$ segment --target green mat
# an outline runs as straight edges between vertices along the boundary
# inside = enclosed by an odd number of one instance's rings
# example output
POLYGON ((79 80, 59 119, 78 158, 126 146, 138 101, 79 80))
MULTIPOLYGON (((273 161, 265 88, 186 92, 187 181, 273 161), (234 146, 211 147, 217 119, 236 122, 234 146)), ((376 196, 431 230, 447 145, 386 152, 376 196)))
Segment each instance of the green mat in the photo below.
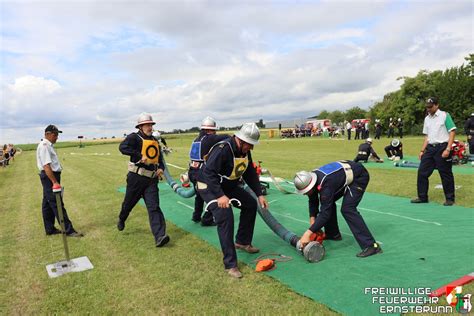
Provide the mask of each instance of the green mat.
MULTIPOLYGON (((373 161, 370 161, 366 163, 362 163, 366 168, 371 169, 389 169, 404 170, 408 170, 417 171, 417 168, 413 168, 395 167, 393 162, 384 157, 384 163, 377 163, 373 161)), ((454 165, 452 169, 453 173, 460 174, 470 175, 474 175, 474 168, 469 160, 468 164, 458 165, 454 165)), ((419 163, 418 157, 412 156, 406 156, 398 163, 400 163, 404 160, 419 163)))
MULTIPOLYGON (((258 215, 257 218, 253 244, 261 249, 260 254, 274 252, 294 257, 292 261, 277 264, 277 269, 265 273, 288 286, 293 290, 344 314, 353 315, 373 315, 379 313, 379 304, 372 304, 372 296, 364 294, 364 289, 370 287, 395 287, 400 288, 427 287, 433 290, 473 271, 473 209, 457 206, 447 207, 437 204, 410 204, 409 199, 371 193, 366 193, 360 205, 359 210, 377 241, 381 243, 384 254, 362 259, 355 256, 360 250, 341 214, 338 210, 339 225, 343 236, 343 241, 325 241, 326 253, 325 259, 318 263, 309 263, 293 248, 273 233, 258 215)), ((215 227, 203 227, 191 221, 194 199, 185 199, 178 196, 163 182, 160 186, 161 207, 167 220, 192 233, 219 249, 220 247, 215 227)), ((284 195, 272 187, 267 197, 272 214, 288 229, 300 235, 308 228, 307 197, 295 195, 284 195)), ((253 261, 257 256, 238 251, 238 257, 240 261, 254 267, 253 261)), ((239 209, 234 209, 237 223, 239 209)))

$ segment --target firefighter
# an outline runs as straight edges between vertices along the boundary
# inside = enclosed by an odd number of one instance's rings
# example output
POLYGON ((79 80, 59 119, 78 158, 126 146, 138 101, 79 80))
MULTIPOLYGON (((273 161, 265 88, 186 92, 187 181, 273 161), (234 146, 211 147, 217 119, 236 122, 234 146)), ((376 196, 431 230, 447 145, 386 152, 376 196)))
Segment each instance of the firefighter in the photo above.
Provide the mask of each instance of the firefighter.
POLYGON ((192 215, 192 221, 198 223, 200 222, 202 226, 210 226, 215 225, 211 212, 206 212, 202 218, 204 201, 198 192, 196 186, 198 173, 204 162, 204 158, 215 144, 231 136, 227 135, 216 135, 217 126, 216 122, 213 118, 208 116, 202 120, 198 137, 192 143, 189 155, 190 155, 190 160, 188 173, 189 179, 193 184, 196 192, 194 207, 194 211, 192 215))
POLYGON ((156 247, 162 247, 170 241, 170 237, 166 233, 166 224, 164 216, 159 204, 159 196, 158 181, 163 173, 164 167, 163 159, 160 153, 160 146, 156 138, 152 136, 154 122, 151 115, 143 112, 138 118, 136 127, 139 131, 129 134, 120 145, 119 149, 122 154, 130 156, 130 161, 128 166, 127 183, 126 192, 117 224, 118 231, 123 231, 125 227, 125 223, 131 211, 142 197, 147 208, 151 230, 154 236, 156 247))
POLYGON ((369 158, 374 158, 376 162, 383 162, 383 160, 379 157, 375 151, 372 146, 372 140, 371 138, 367 138, 365 143, 360 144, 358 149, 358 153, 354 160, 356 162, 360 161, 367 162, 368 162, 369 158))
POLYGON ((310 240, 312 234, 318 232, 324 226, 332 228, 334 232, 338 230, 336 201, 342 198, 341 212, 362 251, 355 256, 360 257, 368 257, 382 252, 380 245, 376 242, 359 212, 357 207, 362 198, 370 179, 369 174, 362 164, 351 161, 336 161, 328 164, 316 169, 311 172, 301 171, 296 174, 294 180, 294 184, 297 190, 297 193, 307 195, 309 199, 310 226, 300 239, 300 244, 304 247, 310 240))
POLYGON ((398 160, 403 159, 403 152, 402 143, 397 139, 393 139, 389 145, 384 148, 385 151, 389 160, 398 160))
POLYGON ((253 123, 246 123, 232 137, 216 144, 210 150, 207 158, 198 175, 197 186, 197 191, 208 204, 208 208, 212 213, 217 225, 217 229, 223 255, 224 266, 230 277, 241 278, 242 274, 237 265, 237 259, 236 248, 252 254, 260 251, 252 245, 252 241, 257 209, 257 201, 263 208, 268 208, 268 204, 262 193, 258 177, 255 168, 252 168, 252 160, 251 151, 258 142, 260 135, 258 127, 253 123), (234 244, 234 217, 230 201, 234 198, 240 201, 240 220, 234 244), (258 201, 244 189, 241 183, 242 178, 255 194, 258 201))

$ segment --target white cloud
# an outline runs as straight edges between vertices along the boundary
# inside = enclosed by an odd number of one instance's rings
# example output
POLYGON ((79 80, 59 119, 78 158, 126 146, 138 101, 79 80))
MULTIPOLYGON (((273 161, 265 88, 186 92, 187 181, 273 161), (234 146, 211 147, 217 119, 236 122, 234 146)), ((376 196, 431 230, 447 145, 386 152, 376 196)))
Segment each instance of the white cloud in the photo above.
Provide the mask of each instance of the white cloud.
POLYGON ((146 110, 154 115, 160 129, 187 128, 198 125, 202 117, 210 115, 218 119, 220 125, 238 125, 244 121, 315 115, 322 109, 346 109, 352 106, 368 107, 385 94, 398 88, 397 76, 414 76, 421 69, 436 70, 460 65, 473 49, 472 4, 467 1, 432 1, 428 7, 425 2, 358 1, 354 2, 323 1, 319 2, 179 2, 54 2, 38 1, 25 3, 3 2, 0 15, 2 67, 0 96, 2 115, 0 142, 18 142, 40 138, 30 134, 36 131, 40 133, 48 123, 58 124, 66 132, 61 136, 74 138, 80 134, 90 137, 121 135, 132 130, 138 114, 146 110), (18 123, 25 127, 20 131, 16 130, 18 123))

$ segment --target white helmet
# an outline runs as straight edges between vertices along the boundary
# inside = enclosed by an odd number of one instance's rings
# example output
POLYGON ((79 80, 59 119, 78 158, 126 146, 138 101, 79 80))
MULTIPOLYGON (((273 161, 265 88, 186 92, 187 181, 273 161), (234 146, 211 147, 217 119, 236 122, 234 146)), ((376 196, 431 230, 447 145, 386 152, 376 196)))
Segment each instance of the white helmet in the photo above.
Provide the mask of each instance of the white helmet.
POLYGON ((140 125, 149 124, 155 125, 156 124, 153 120, 151 115, 147 113, 143 113, 139 115, 137 122, 136 128, 139 128, 140 125))
POLYGON ((367 144, 368 143, 372 143, 373 142, 372 137, 371 139, 370 137, 366 139, 367 144))
POLYGON ((298 194, 305 194, 313 188, 316 183, 317 179, 317 177, 316 173, 312 172, 302 171, 300 171, 295 174, 294 181, 293 181, 298 194))
POLYGON ((399 123, 401 120, 401 118, 398 118, 399 123))
POLYGON ((158 140, 162 139, 161 138, 161 133, 158 131, 153 131, 152 136, 156 138, 158 140))
POLYGON ((217 126, 216 122, 212 117, 208 116, 202 120, 200 129, 203 130, 217 130, 217 126))
POLYGON ((260 133, 258 128, 255 123, 247 123, 243 124, 240 130, 234 133, 234 135, 243 141, 249 144, 254 145, 258 144, 259 136, 260 138, 260 133))
POLYGON ((391 141, 391 145, 394 147, 398 147, 400 143, 400 140, 396 139, 394 139, 391 141))

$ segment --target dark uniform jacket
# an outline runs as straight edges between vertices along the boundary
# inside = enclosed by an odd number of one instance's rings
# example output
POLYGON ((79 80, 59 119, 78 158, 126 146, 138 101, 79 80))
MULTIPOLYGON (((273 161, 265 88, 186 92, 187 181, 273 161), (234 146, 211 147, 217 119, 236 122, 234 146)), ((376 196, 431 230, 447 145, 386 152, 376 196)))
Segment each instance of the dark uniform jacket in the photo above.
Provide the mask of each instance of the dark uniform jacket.
MULTIPOLYGON (((206 184, 209 191, 216 199, 222 197, 227 190, 231 190, 240 184, 240 179, 231 180, 221 177, 220 175, 230 176, 234 168, 234 153, 236 157, 246 157, 237 148, 235 137, 230 137, 215 145, 210 151, 204 165, 200 170, 198 177, 198 181, 206 184)), ((250 151, 247 155, 248 159, 248 164, 246 169, 242 176, 243 179, 247 184, 255 193, 258 197, 262 195, 259 179, 253 164, 253 163, 250 151)))
POLYGON ((368 158, 370 155, 370 154, 377 159, 380 159, 372 147, 371 144, 367 143, 364 143, 359 146, 358 151, 359 151, 358 156, 361 156, 362 154, 359 153, 363 152, 367 153, 364 155, 368 160, 368 158))
MULTIPOLYGON (((210 149, 217 143, 225 139, 230 138, 230 136, 225 134, 220 135, 216 134, 208 134, 204 131, 203 130, 193 142, 194 143, 199 142, 201 143, 199 156, 201 157, 201 160, 197 159, 194 161, 203 161, 205 156, 209 153, 210 149)), ((194 160, 192 156, 190 160, 194 160)))
POLYGON ((474 116, 472 116, 466 120, 464 128, 465 130, 466 135, 470 136, 468 135, 474 136, 474 116))
MULTIPOLYGON (((141 160, 142 156, 142 138, 146 140, 153 140, 157 141, 158 145, 158 151, 160 151, 160 147, 158 141, 152 136, 147 136, 140 131, 138 132, 129 134, 121 144, 120 143, 119 149, 122 154, 130 156, 130 162, 136 163, 141 160)), ((148 165, 141 163, 137 164, 138 167, 153 171, 160 169, 165 170, 163 160, 161 153, 160 152, 158 160, 158 165, 152 164, 148 165)))
MULTIPOLYGON (((317 180, 315 185, 317 186, 318 190, 315 194, 309 195, 309 217, 316 217, 319 212, 325 214, 331 214, 333 203, 343 196, 346 188, 346 175, 344 169, 341 169, 333 173, 327 175, 318 169, 311 171, 317 174, 317 180)), ((316 232, 321 229, 324 225, 322 225, 320 220, 317 219, 309 229, 313 232, 316 232)), ((351 161, 344 161, 352 167, 355 163, 351 161)))

